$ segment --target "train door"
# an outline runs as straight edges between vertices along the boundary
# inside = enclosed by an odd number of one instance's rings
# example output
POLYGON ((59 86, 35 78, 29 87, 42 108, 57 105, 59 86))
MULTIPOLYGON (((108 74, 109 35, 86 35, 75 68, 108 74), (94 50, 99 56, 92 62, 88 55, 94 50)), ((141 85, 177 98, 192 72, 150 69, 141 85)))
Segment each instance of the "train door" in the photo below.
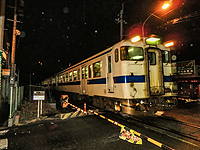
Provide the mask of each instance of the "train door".
POLYGON ((150 91, 150 95, 163 95, 164 93, 164 88, 163 73, 162 56, 162 54, 160 50, 155 48, 149 48, 148 51, 148 56, 149 72, 149 81, 150 91))
POLYGON ((86 86, 85 83, 86 85, 85 76, 85 67, 82 67, 81 72, 81 92, 82 94, 86 94, 86 86))
POLYGON ((113 73, 113 68, 112 59, 112 55, 108 55, 107 59, 108 61, 107 60, 108 64, 107 70, 108 68, 107 73, 107 88, 109 93, 113 93, 114 92, 114 88, 113 73))

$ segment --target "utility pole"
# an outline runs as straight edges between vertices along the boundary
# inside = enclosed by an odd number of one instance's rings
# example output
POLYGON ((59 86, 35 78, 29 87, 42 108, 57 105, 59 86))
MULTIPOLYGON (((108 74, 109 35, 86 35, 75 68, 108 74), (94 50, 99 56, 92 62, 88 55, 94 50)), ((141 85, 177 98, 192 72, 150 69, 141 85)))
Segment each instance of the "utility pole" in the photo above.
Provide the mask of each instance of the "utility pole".
POLYGON ((123 38, 123 20, 124 6, 124 2, 122 5, 122 8, 120 12, 120 40, 124 39, 123 38))
POLYGON ((3 45, 4 41, 3 43, 4 35, 4 29, 5 15, 5 6, 6 0, 1 0, 0 5, 0 9, 1 7, 0 12, 1 10, 0 15, 0 102, 1 100, 1 80, 2 82, 1 78, 2 64, 2 57, 3 45))
POLYGON ((118 14, 119 18, 115 19, 117 22, 118 23, 120 23, 120 40, 124 39, 123 38, 123 23, 126 23, 124 19, 123 21, 124 6, 124 3, 122 3, 122 9, 120 10, 120 14, 118 14))
POLYGON ((10 83, 10 111, 9 118, 12 118, 13 98, 13 93, 15 81, 15 55, 16 39, 16 32, 17 16, 17 0, 15 0, 14 12, 13 29, 12 45, 11 61, 11 68, 10 83))

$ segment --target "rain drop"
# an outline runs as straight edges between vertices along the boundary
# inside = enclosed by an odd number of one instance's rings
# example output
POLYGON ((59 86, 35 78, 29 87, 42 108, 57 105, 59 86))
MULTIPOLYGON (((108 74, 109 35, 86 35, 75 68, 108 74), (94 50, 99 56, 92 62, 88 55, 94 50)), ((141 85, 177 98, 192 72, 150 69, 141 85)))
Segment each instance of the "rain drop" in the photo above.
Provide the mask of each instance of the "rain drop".
POLYGON ((64 13, 68 13, 69 11, 68 7, 64 7, 63 10, 64 13))

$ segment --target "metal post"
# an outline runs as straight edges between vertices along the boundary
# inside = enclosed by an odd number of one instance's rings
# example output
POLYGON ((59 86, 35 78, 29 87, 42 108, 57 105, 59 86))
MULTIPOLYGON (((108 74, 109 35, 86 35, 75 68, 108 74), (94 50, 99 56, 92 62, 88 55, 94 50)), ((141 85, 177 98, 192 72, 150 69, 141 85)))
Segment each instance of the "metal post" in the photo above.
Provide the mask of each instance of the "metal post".
POLYGON ((4 29, 5 15, 5 6, 6 0, 1 0, 0 5, 1 5, 0 8, 1 8, 0 11, 1 9, 0 16, 0 51, 1 55, 0 66, 0 102, 1 100, 1 71, 2 57, 3 44, 4 34, 4 29))
POLYGON ((42 115, 42 100, 40 100, 40 115, 42 115))
POLYGON ((17 88, 18 88, 16 97, 17 101, 17 107, 19 104, 19 100, 20 102, 19 98, 20 92, 19 94, 20 91, 19 84, 20 70, 18 70, 18 73, 17 77, 18 75, 17 82, 17 88))
POLYGON ((14 72, 15 68, 14 70, 15 64, 14 66, 15 62, 15 54, 16 38, 16 32, 17 16, 16 12, 17 10, 17 0, 15 0, 14 13, 14 17, 13 32, 12 46, 11 61, 11 69, 10 84, 10 114, 9 118, 12 118, 12 112, 13 96, 13 92, 15 80, 15 74, 14 72))
POLYGON ((123 18, 124 6, 124 2, 122 5, 122 10, 120 12, 120 40, 124 39, 123 38, 123 18))
POLYGON ((31 95, 31 73, 30 75, 30 79, 29 92, 29 101, 31 101, 32 100, 31 95))
POLYGON ((40 103, 38 99, 38 107, 37 116, 39 119, 40 113, 40 103))
POLYGON ((155 11, 148 16, 145 20, 142 25, 142 34, 143 38, 145 36, 144 33, 145 35, 144 31, 145 33, 144 29, 145 30, 144 26, 147 21, 148 21, 151 16, 156 16, 155 13, 159 10, 157 10, 155 11))

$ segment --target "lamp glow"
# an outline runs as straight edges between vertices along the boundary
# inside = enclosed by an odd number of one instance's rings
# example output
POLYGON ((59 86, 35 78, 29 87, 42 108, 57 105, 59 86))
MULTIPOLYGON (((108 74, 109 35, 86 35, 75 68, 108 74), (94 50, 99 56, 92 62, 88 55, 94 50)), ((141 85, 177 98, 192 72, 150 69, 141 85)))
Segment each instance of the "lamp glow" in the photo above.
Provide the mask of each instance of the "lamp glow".
POLYGON ((149 38, 145 41, 150 41, 155 42, 160 40, 160 38, 155 38, 151 37, 153 38, 149 38))
POLYGON ((146 40, 146 44, 149 45, 157 45, 161 43, 161 39, 160 38, 150 37, 152 38, 147 38, 146 40))
POLYGON ((140 36, 135 36, 137 37, 133 37, 131 40, 131 42, 135 43, 136 42, 137 42, 141 39, 140 36))
POLYGON ((174 45, 174 42, 168 42, 164 44, 165 47, 169 47, 174 45))
POLYGON ((167 9, 169 7, 169 3, 165 3, 162 7, 162 9, 167 9))

